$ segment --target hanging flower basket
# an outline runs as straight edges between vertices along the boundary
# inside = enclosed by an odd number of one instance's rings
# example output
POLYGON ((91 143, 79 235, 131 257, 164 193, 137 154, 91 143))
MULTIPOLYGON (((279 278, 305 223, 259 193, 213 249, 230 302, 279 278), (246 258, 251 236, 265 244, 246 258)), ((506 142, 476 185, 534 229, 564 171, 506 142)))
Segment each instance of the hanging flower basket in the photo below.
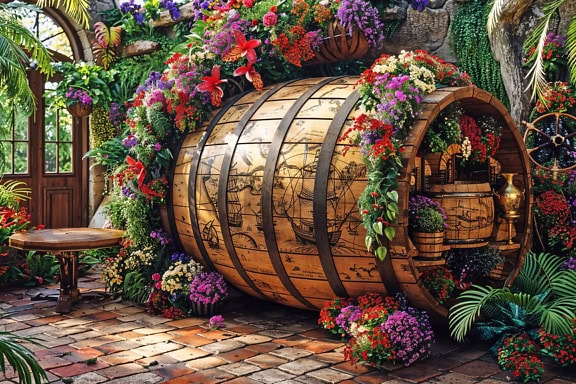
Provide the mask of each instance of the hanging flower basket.
POLYGON ((319 46, 315 53, 315 57, 303 63, 306 65, 314 65, 341 61, 358 59, 364 56, 369 51, 369 45, 368 41, 363 34, 359 32, 357 28, 350 28, 339 23, 338 21, 334 20, 329 25, 326 32, 327 36, 319 46))
POLYGON ((67 109, 72 116, 75 117, 84 117, 89 115, 92 113, 93 107, 90 103, 90 105, 82 104, 78 102, 67 106, 67 109))

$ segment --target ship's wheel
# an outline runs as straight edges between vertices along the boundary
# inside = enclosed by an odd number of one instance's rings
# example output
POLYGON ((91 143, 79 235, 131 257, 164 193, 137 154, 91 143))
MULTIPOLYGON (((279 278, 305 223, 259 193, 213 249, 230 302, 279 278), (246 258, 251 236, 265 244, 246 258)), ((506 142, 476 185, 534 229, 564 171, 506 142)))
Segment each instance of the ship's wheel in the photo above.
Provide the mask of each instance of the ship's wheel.
POLYGON ((552 166, 556 171, 564 170, 568 170, 576 167, 576 117, 572 115, 563 113, 549 113, 539 117, 532 122, 525 122, 527 129, 524 135, 524 141, 527 149, 528 155, 532 162, 542 167, 547 167, 552 166))

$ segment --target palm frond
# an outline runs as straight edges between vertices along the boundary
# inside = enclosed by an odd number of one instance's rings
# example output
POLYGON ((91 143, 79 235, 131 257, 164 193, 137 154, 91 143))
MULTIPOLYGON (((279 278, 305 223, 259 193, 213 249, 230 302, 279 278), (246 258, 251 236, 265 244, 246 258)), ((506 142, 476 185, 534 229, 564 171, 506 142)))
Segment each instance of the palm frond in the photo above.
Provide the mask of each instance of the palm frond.
POLYGON ((450 335, 458 341, 462 341, 472 327, 473 324, 480 315, 482 309, 487 302, 511 294, 507 288, 499 289, 495 289, 489 286, 485 287, 474 285, 459 296, 460 302, 455 305, 450 309, 449 318, 450 335))
POLYGON ((37 0, 37 5, 42 8, 48 7, 63 8, 64 12, 74 19, 81 27, 85 28, 89 28, 90 18, 89 12, 90 6, 90 0, 37 0))
POLYGON ((572 83, 576 83, 576 15, 571 18, 571 19, 568 25, 566 36, 566 47, 568 59, 568 66, 570 69, 570 78, 572 83))
POLYGON ((487 24, 487 28, 488 34, 492 34, 493 30, 496 28, 497 24, 499 24, 504 6, 508 3, 508 0, 493 0, 490 6, 490 10, 488 15, 487 24))
POLYGON ((17 208, 19 205, 19 201, 26 200, 30 198, 31 190, 24 182, 15 180, 8 180, 0 184, 0 206, 7 206, 13 208, 17 208))
POLYGON ((5 332, 0 332, 0 372, 6 373, 6 362, 11 366, 18 377, 21 384, 30 384, 34 383, 39 384, 48 380, 46 373, 36 360, 33 354, 30 350, 20 343, 20 341, 25 341, 37 344, 33 339, 21 337, 5 332))
POLYGON ((564 298, 556 300, 549 306, 545 307, 541 314, 539 324, 548 333, 559 335, 564 334, 572 334, 572 325, 571 320, 574 316, 576 308, 576 297, 564 298))

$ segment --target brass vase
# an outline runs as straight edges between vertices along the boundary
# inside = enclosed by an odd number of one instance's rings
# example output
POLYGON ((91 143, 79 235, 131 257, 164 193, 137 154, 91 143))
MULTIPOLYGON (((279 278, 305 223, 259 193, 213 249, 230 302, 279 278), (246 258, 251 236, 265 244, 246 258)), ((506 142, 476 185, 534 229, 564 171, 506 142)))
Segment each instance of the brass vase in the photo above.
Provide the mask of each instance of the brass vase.
POLYGON ((514 185, 513 180, 516 173, 502 173, 501 175, 505 178, 506 182, 495 194, 497 197, 497 201, 499 206, 502 210, 504 212, 502 216, 508 225, 508 237, 507 244, 513 244, 512 238, 512 234, 514 221, 520 217, 519 209, 523 196, 524 192, 514 185))

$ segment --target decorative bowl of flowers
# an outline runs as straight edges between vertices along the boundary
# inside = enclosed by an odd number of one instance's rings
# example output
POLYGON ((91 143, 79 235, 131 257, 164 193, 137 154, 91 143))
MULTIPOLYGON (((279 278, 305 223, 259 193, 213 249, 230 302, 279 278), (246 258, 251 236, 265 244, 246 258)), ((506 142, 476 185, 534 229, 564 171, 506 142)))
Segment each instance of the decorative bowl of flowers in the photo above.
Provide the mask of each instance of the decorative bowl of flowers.
POLYGON ((217 272, 213 271, 211 272, 204 272, 197 275, 192 281, 190 285, 190 293, 189 297, 192 303, 192 309, 194 314, 201 316, 212 316, 218 311, 220 306, 229 296, 229 291, 228 286, 223 276, 217 272))

